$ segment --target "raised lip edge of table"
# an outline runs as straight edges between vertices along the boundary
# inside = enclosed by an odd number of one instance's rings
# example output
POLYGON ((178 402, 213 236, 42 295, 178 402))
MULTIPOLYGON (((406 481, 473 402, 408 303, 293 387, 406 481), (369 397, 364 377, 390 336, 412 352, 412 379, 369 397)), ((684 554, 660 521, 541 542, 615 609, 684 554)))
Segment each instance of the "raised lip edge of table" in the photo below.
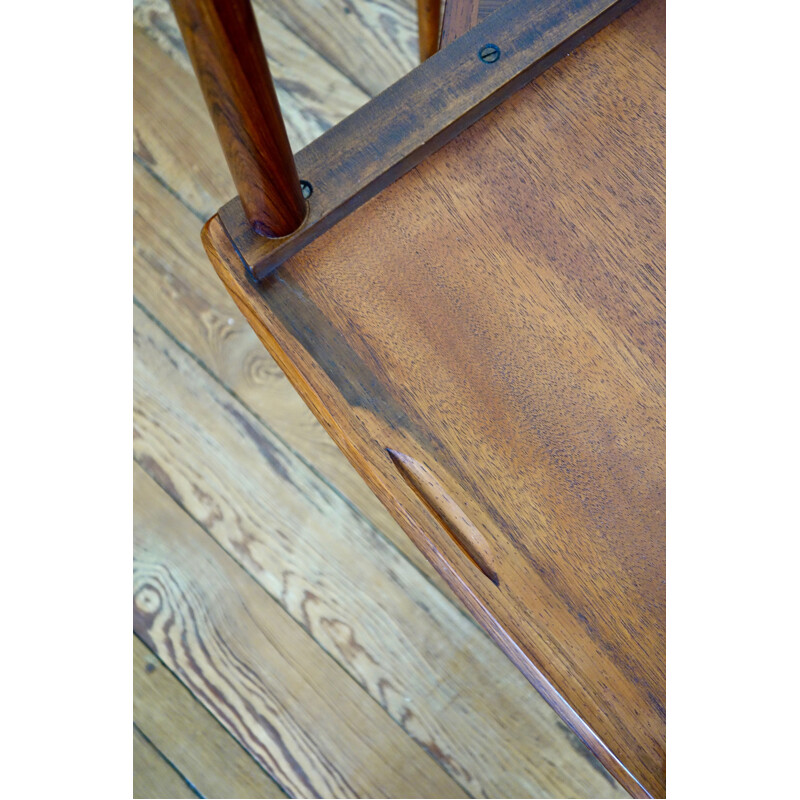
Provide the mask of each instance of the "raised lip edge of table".
POLYGON ((634 5, 639 0, 540 0, 512 0, 305 147, 295 156, 298 174, 313 187, 305 218, 297 232, 275 240, 254 233, 238 197, 231 199, 217 213, 250 279, 262 281, 282 263, 437 150, 634 5), (500 46, 500 60, 487 64, 478 57, 479 49, 488 42, 500 46))
POLYGON ((297 232, 281 239, 268 239, 252 234, 238 198, 231 200, 203 227, 203 244, 213 265, 235 302, 284 373, 343 453, 492 639, 626 790, 635 797, 652 796, 554 686, 544 670, 529 657, 505 631, 447 559, 419 545, 428 535, 356 454, 357 449, 333 418, 327 415, 311 385, 297 369, 265 325, 257 309, 261 299, 258 282, 273 272, 279 265, 471 125, 637 2, 633 0, 580 0, 569 9, 578 14, 566 36, 553 46, 535 23, 543 16, 551 33, 566 23, 561 0, 551 0, 533 9, 527 0, 513 0, 302 150, 296 157, 300 175, 315 187, 305 222, 297 232), (482 64, 476 54, 481 45, 491 41, 500 45, 502 58, 493 65, 482 64), (389 141, 391 146, 371 159, 363 157, 365 128, 379 141, 389 141), (460 104, 446 105, 440 92, 426 92, 429 83, 462 92, 460 104), (415 104, 416 115, 407 118, 397 113, 399 97, 415 104), (434 76, 452 72, 457 78, 448 84, 434 76), (513 14, 522 15, 526 25, 514 24, 513 14), (503 69, 491 70, 504 61, 503 69), (369 122, 377 118, 377 128, 369 122))

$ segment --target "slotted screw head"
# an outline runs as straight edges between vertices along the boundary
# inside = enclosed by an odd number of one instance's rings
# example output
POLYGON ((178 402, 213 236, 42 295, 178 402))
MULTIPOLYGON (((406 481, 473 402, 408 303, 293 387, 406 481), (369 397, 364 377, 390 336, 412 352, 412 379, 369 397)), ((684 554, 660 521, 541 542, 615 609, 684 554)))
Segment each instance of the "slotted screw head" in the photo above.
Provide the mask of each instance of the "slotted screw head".
POLYGON ((480 59, 486 63, 495 63, 500 57, 500 49, 497 45, 489 43, 483 46, 478 53, 480 59))

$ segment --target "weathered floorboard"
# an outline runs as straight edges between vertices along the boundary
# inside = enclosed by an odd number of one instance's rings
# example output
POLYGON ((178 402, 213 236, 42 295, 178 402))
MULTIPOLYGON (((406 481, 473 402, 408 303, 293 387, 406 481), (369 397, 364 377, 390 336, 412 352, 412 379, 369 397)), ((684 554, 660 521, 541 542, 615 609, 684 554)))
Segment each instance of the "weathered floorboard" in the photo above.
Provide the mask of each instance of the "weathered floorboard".
POLYGON ((282 798, 286 796, 256 762, 139 639, 133 636, 133 676, 134 680, 133 703, 134 724, 187 781, 205 798, 282 798))
POLYGON ((319 646, 142 470, 136 466, 134 518, 134 630, 291 796, 303 797, 464 797, 452 779, 384 714, 375 715, 373 702, 319 646))
POLYGON ((158 798, 170 799, 195 798, 200 796, 189 787, 185 780, 167 761, 164 757, 143 735, 134 725, 133 730, 133 797, 152 800, 158 798))
POLYGON ((257 4, 308 44, 370 96, 376 95, 419 64, 417 18, 415 0, 345 0, 339 3, 309 0, 299 3, 294 0, 255 0, 257 4))
POLYGON ((570 739, 555 723, 555 715, 472 621, 454 607, 356 513, 287 450, 255 417, 211 378, 138 309, 135 313, 136 372, 135 455, 138 462, 316 639, 418 744, 422 744, 469 794, 491 796, 618 796, 619 790, 586 756, 586 750, 573 751, 570 739))
POLYGON ((192 74, 167 55, 157 44, 140 30, 134 28, 133 99, 133 154, 155 174, 200 217, 205 217, 208 209, 216 206, 217 198, 235 189, 205 107, 201 92, 192 74))

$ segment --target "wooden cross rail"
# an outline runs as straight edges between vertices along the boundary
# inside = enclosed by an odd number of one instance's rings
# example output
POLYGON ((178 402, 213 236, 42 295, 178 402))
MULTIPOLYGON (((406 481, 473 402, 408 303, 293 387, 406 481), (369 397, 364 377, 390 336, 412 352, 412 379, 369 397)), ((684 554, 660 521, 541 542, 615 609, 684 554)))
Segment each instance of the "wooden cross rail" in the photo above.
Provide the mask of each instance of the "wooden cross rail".
POLYGON ((219 211, 219 218, 241 259, 244 270, 251 280, 262 281, 282 263, 513 94, 631 6, 636 0, 537 0, 512 0, 426 61, 297 153, 297 163, 301 174, 313 187, 308 214, 300 228, 291 236, 276 240, 254 234, 240 198, 233 198, 219 211), (500 58, 487 64, 478 54, 487 42, 499 46, 500 58))

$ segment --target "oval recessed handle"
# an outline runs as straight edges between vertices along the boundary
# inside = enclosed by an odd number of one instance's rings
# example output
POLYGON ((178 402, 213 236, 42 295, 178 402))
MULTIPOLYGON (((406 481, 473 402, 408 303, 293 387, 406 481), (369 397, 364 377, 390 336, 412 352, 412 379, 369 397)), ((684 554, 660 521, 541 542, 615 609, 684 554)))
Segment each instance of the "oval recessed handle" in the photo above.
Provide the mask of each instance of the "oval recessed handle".
POLYGON ((487 578, 499 587, 499 580, 494 564, 494 556, 488 541, 445 490, 437 479, 428 468, 409 456, 393 449, 387 448, 387 453, 403 478, 460 548, 487 578))

